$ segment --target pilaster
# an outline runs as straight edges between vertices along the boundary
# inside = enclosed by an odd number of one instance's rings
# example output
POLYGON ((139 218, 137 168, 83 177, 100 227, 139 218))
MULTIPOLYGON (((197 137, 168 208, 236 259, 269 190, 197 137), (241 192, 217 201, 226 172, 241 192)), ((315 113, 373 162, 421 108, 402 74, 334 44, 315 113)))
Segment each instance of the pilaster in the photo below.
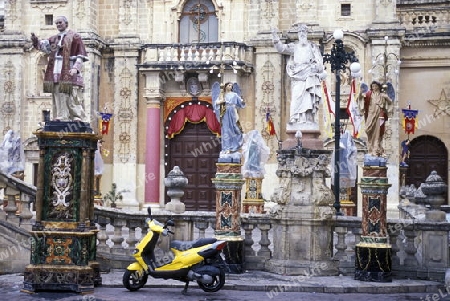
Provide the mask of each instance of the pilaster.
POLYGON ((136 193, 138 180, 137 169, 137 152, 138 134, 138 117, 137 113, 138 97, 138 87, 137 82, 138 78, 136 66, 138 62, 138 50, 129 46, 132 41, 119 39, 120 44, 116 46, 114 53, 115 57, 114 82, 114 129, 113 176, 113 183, 117 183, 119 191, 125 189, 128 191, 123 194, 124 198, 120 207, 124 208, 131 207, 138 208, 138 202, 136 199, 136 193))

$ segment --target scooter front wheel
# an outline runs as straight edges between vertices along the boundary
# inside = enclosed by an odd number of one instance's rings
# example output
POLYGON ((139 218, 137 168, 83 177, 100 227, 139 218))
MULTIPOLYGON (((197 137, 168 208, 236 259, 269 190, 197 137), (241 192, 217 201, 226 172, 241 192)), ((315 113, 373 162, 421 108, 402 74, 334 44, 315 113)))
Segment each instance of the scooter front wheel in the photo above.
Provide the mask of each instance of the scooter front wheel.
POLYGON ((207 274, 213 278, 213 282, 210 284, 206 284, 199 281, 197 281, 198 284, 201 289, 206 292, 216 292, 218 291, 224 286, 225 282, 225 272, 221 269, 219 269, 220 273, 218 274, 214 273, 210 271, 206 271, 203 273, 207 274))
POLYGON ((138 271, 134 271, 126 270, 124 274, 122 279, 124 287, 128 289, 130 291, 136 291, 143 287, 146 283, 148 278, 147 274, 140 275, 139 276, 138 271))

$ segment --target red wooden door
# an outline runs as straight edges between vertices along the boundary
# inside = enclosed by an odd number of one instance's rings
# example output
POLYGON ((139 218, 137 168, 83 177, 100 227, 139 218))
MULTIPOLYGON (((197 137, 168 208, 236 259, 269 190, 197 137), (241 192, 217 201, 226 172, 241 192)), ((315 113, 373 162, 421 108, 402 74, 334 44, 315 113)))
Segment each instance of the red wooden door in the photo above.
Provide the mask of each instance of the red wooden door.
MULTIPOLYGON (((212 183, 211 179, 215 177, 216 169, 216 164, 220 151, 220 139, 215 136, 208 128, 206 123, 202 122, 197 124, 186 122, 183 131, 171 139, 166 139, 166 154, 168 157, 166 167, 166 175, 172 170, 174 166, 178 166, 188 179, 188 183, 184 190, 185 192, 182 200, 186 206, 186 210, 199 211, 215 211, 215 188, 212 183)), ((166 194, 166 203, 170 201, 166 194)))

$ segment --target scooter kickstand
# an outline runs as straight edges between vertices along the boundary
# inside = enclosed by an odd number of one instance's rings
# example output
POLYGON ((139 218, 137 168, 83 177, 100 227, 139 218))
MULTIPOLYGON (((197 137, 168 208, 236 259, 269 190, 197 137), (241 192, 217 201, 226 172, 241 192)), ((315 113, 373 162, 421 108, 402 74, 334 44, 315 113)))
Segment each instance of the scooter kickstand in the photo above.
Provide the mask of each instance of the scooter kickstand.
POLYGON ((189 281, 187 281, 186 280, 185 285, 182 292, 183 295, 187 295, 187 290, 189 285, 189 281))

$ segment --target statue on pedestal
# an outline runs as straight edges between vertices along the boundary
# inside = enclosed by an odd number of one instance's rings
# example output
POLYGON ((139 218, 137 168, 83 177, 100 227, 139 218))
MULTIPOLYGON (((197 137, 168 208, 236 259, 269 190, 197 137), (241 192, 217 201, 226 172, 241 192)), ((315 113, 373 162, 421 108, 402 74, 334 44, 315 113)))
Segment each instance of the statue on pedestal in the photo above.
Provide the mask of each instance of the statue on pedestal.
POLYGON ((240 154, 237 152, 241 149, 243 142, 243 130, 239 120, 238 108, 239 109, 245 108, 245 101, 242 99, 240 89, 238 84, 229 82, 221 85, 217 82, 212 85, 212 96, 213 108, 217 118, 221 126, 221 150, 220 157, 235 157, 240 160, 240 154))
MULTIPOLYGON (((24 150, 19 136, 17 136, 13 130, 9 130, 5 135, 2 145, 0 147, 0 170, 4 173, 9 175, 11 174, 15 176, 22 174, 22 179, 23 179, 24 165, 24 150)), ((16 176, 20 178, 21 176, 16 176)))
MULTIPOLYGON (((361 92, 358 98, 359 106, 364 116, 365 124, 365 130, 368 139, 367 144, 368 150, 368 154, 374 157, 384 157, 384 149, 382 146, 382 141, 384 136, 386 123, 388 119, 388 113, 389 105, 392 104, 394 96, 393 91, 386 91, 382 89, 382 85, 377 81, 373 81, 370 86, 370 91, 366 84, 361 84, 361 92)), ((385 87, 393 90, 392 85, 385 87)))
POLYGON ((244 177, 249 178, 264 178, 265 170, 264 166, 267 161, 270 151, 259 131, 255 130, 252 130, 245 135, 245 141, 243 145, 243 151, 244 163, 242 167, 242 172, 244 177))
POLYGON ((101 150, 103 140, 98 140, 97 145, 97 149, 94 154, 94 178, 95 186, 94 184, 95 191, 95 195, 101 195, 100 184, 104 166, 104 163, 102 157, 102 148, 101 150))
POLYGON ((37 36, 32 32, 31 37, 33 47, 49 55, 49 59, 44 78, 44 92, 52 93, 52 110, 54 120, 63 121, 83 121, 86 117, 83 108, 83 89, 82 64, 88 60, 86 50, 80 35, 72 30, 68 30, 68 21, 66 17, 62 16, 56 18, 55 24, 59 32, 55 35, 46 40, 39 40, 37 36))
POLYGON ((290 57, 287 63, 286 68, 287 73, 291 79, 291 100, 289 120, 290 125, 298 123, 305 124, 317 124, 317 114, 322 95, 322 90, 321 81, 323 77, 323 59, 319 47, 313 43, 307 40, 307 33, 308 29, 306 25, 302 24, 295 24, 294 26, 298 31, 298 43, 282 44, 276 30, 276 28, 272 29, 273 39, 274 45, 278 52, 289 55, 290 57))

